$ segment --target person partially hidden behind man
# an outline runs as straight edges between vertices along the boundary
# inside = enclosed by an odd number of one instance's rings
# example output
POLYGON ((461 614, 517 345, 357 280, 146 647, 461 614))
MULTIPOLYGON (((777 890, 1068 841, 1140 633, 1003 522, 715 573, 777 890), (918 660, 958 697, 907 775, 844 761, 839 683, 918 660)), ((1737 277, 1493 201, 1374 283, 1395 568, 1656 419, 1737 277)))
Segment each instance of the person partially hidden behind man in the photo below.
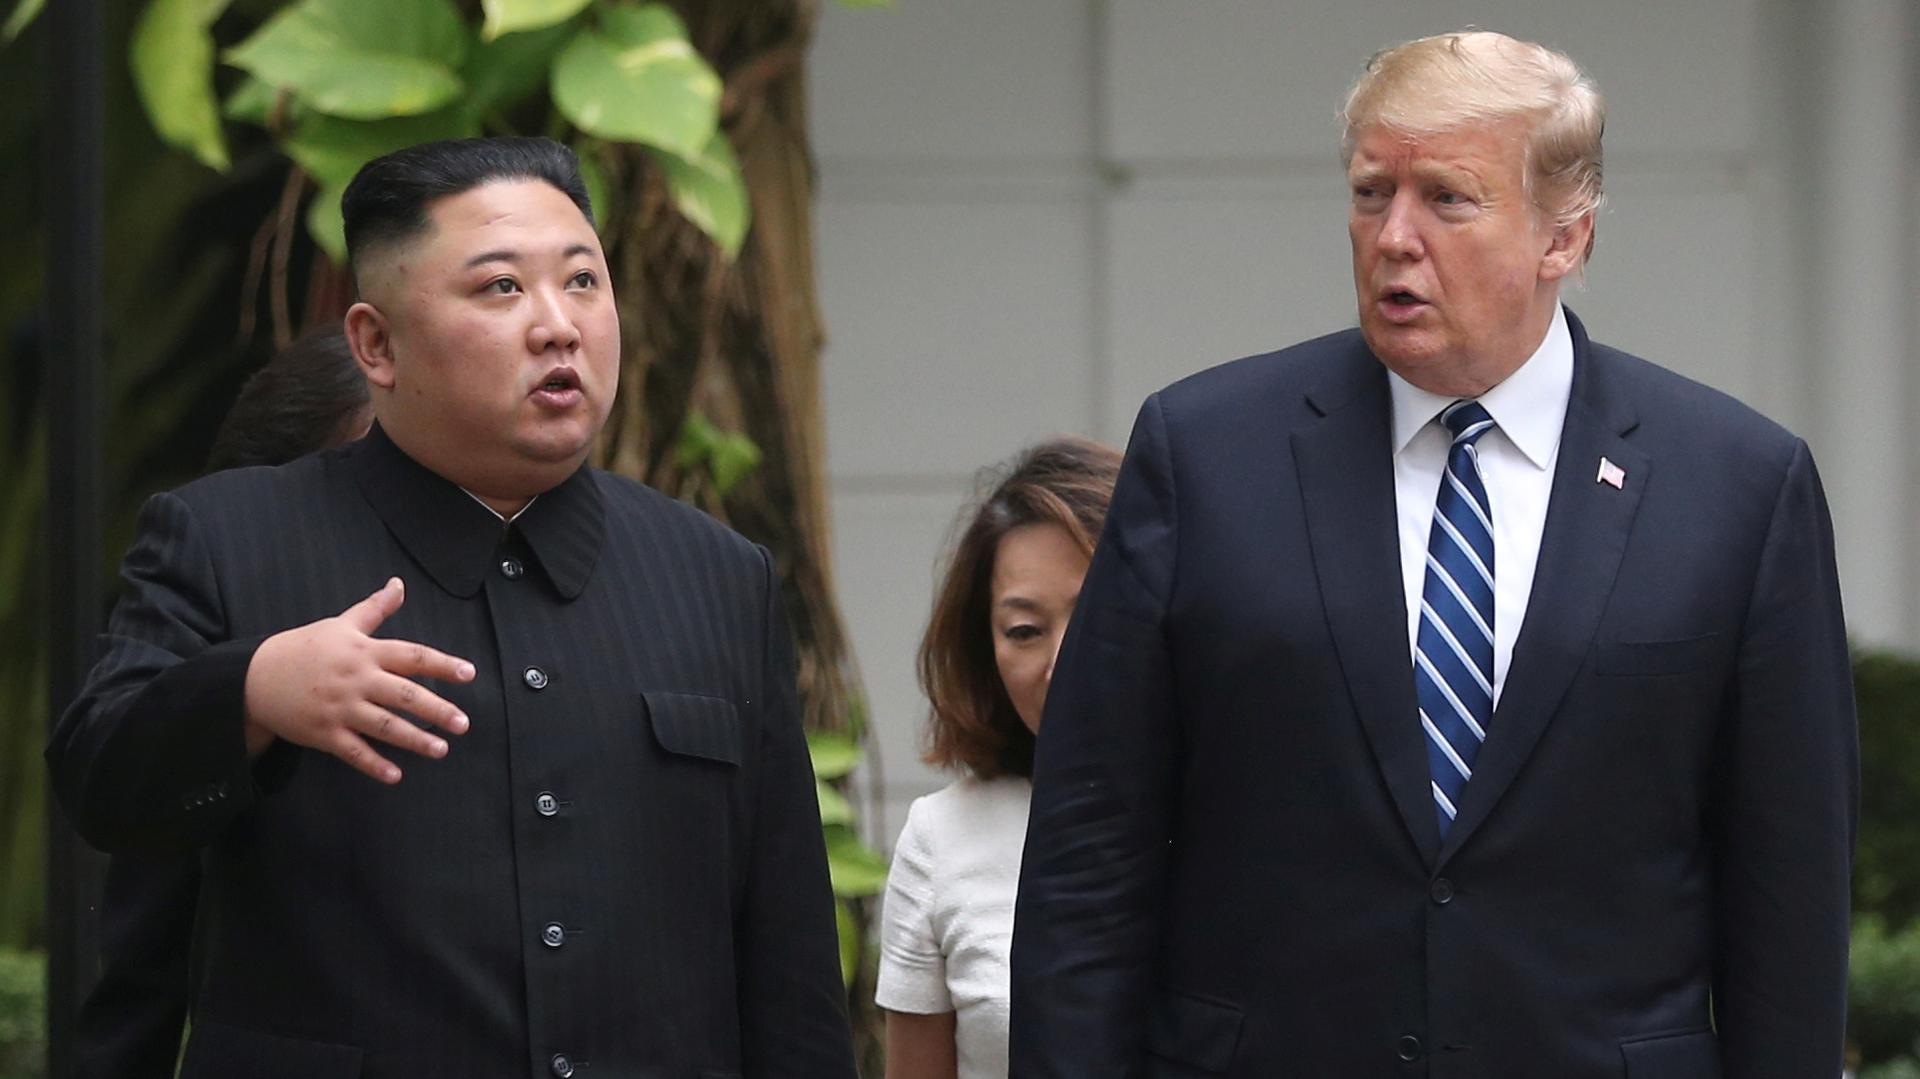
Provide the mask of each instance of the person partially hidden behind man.
POLYGON ((377 424, 362 441, 282 467, 219 473, 147 502, 101 660, 47 749, 56 791, 84 837, 107 850, 204 848, 201 963, 182 1075, 298 1077, 853 1077, 825 858, 775 572, 767 553, 686 506, 583 464, 614 400, 620 340, 606 263, 574 156, 551 140, 494 139, 422 144, 371 162, 342 197, 350 261, 361 300, 347 314, 346 333, 370 387, 377 424))
MULTIPOLYGON (((124 854, 109 860, 100 910, 101 974, 80 1009, 74 1032, 74 1079, 172 1079, 178 1064, 184 1023, 189 1003, 191 934, 202 877, 197 854, 124 854)), ((340 328, 332 326, 306 334, 282 350, 248 378, 215 435, 206 470, 285 464, 301 455, 363 437, 373 419, 367 384, 340 328)))
POLYGON ((1146 400, 1051 685, 1041 732, 1012 949, 1011 1073, 1016 1079, 1225 1076, 1234 1079, 1824 1079, 1841 1068, 1858 747, 1829 513, 1806 444, 1730 398, 1591 340, 1558 295, 1589 255, 1601 193, 1601 98, 1567 57, 1496 33, 1474 32, 1416 40, 1375 57, 1343 110, 1358 328, 1191 376, 1146 400))

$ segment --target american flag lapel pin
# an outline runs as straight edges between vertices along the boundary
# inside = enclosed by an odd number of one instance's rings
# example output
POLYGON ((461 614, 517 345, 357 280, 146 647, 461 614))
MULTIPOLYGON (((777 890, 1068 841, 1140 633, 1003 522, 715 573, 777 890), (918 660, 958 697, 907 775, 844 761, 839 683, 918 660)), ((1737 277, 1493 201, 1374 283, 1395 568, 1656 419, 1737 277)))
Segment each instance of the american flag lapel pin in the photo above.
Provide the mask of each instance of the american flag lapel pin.
POLYGON ((1596 482, 1606 483, 1616 489, 1624 489, 1626 474, 1624 470, 1604 456, 1600 460, 1596 482))

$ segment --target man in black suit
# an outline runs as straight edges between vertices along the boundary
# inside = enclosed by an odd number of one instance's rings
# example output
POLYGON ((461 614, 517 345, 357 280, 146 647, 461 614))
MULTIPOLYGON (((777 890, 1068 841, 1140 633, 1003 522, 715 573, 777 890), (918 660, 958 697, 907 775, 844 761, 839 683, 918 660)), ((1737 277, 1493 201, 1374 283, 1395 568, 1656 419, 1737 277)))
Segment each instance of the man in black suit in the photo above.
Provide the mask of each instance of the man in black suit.
MULTIPOLYGON (((182 1033, 189 1005, 191 932, 200 888, 200 860, 197 853, 160 855, 120 854, 109 861, 100 909, 101 975, 81 1007, 75 1028, 74 1079, 172 1079, 179 1061, 182 1033)), ((365 434, 372 418, 367 384, 340 329, 332 327, 309 333, 278 353, 247 380, 216 434, 206 470, 284 464, 315 450, 346 443, 365 434)))
POLYGON ((102 659, 48 747, 56 790, 84 836, 105 849, 205 847, 199 972, 185 1077, 852 1076, 825 860, 775 574, 768 554, 688 507, 583 463, 611 405, 619 368, 619 333, 608 273, 576 162, 558 143, 512 139, 423 144, 368 164, 342 198, 350 258, 362 300, 348 312, 346 332, 371 388, 377 425, 361 442, 280 468, 224 472, 148 501, 102 659), (394 749, 419 756, 401 776, 394 749))
POLYGON ((1043 722, 1013 945, 1012 1076, 1558 1079, 1813 1079, 1840 1071, 1857 754, 1849 669, 1828 512, 1806 444, 1729 398, 1589 339, 1558 294, 1589 253, 1600 193, 1601 99, 1564 55, 1479 31, 1412 42, 1375 57, 1345 106, 1351 240, 1361 327, 1191 376, 1147 400, 1054 677, 1043 722))

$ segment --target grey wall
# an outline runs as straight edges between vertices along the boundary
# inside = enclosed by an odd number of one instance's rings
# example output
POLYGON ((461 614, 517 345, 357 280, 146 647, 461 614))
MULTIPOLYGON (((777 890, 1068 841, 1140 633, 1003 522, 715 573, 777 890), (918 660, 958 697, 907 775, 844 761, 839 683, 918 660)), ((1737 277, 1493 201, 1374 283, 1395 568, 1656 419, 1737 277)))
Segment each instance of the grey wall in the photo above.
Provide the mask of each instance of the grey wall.
POLYGON ((1355 0, 1323 5, 1235 0, 899 0, 891 10, 826 9, 812 63, 814 134, 820 167, 819 270, 830 335, 825 388, 838 581, 873 707, 881 754, 874 836, 890 843, 910 798, 943 782, 915 761, 924 703, 912 679, 912 655, 927 614, 937 558, 977 469, 1046 434, 1077 431, 1120 443, 1143 396, 1184 373, 1353 323, 1335 107, 1369 53, 1389 43, 1472 24, 1539 40, 1567 51, 1596 78, 1609 101, 1606 215, 1586 282, 1565 294, 1596 336, 1734 393, 1811 441, 1834 503, 1850 619, 1860 639, 1920 649, 1920 453, 1905 433, 1920 396, 1912 362, 1920 353, 1920 117, 1920 10, 1908 0, 1612 0, 1355 0))

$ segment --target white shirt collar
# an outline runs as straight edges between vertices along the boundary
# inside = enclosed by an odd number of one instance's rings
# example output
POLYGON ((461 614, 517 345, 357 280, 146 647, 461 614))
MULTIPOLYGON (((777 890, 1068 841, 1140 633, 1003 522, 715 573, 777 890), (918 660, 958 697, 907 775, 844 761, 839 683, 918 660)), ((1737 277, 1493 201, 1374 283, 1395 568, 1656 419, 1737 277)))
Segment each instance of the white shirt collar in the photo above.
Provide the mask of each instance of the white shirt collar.
MULTIPOLYGON (((1557 306, 1544 339, 1526 363, 1477 399, 1496 422, 1497 428, 1537 469, 1545 470, 1552 465, 1570 397, 1573 372, 1572 342, 1563 307, 1557 306)), ((1427 424, 1456 399, 1435 394, 1414 386, 1389 368, 1394 447, 1397 456, 1427 424)))
POLYGON ((498 519, 505 525, 510 525, 529 508, 537 498, 531 499, 515 513, 512 518, 505 517, 482 499, 462 486, 460 490, 498 519))

